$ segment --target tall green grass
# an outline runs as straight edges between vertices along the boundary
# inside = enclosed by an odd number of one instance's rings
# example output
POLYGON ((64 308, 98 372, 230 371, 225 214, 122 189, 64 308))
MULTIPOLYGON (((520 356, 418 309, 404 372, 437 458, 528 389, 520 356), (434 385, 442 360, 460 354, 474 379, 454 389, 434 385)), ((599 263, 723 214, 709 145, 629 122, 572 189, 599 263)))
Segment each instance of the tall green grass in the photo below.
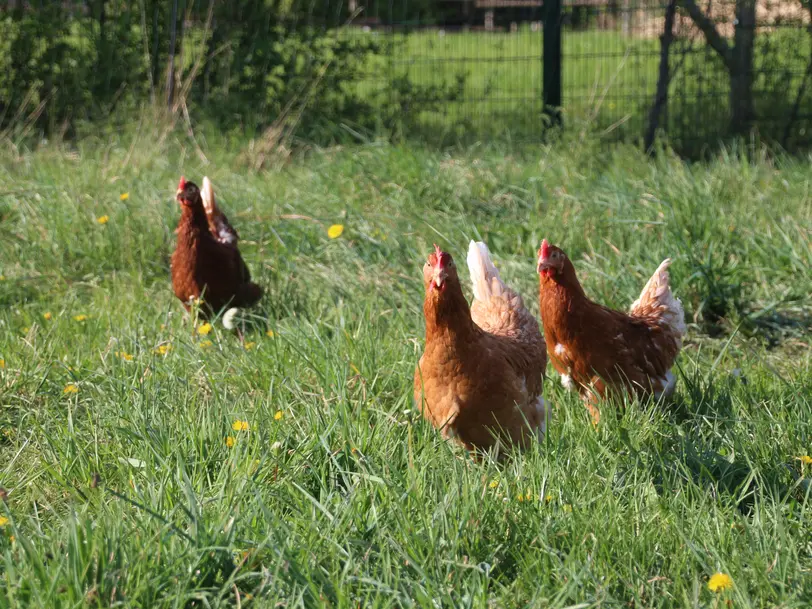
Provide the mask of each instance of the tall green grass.
POLYGON ((161 140, 149 130, 32 151, 4 147, 0 163, 0 483, 9 492, 0 507, 0 607, 391 607, 725 607, 807 607, 812 599, 808 466, 796 459, 812 452, 812 371, 810 357, 812 188, 809 159, 725 153, 707 164, 688 165, 666 153, 651 161, 630 147, 607 152, 591 138, 525 149, 482 146, 445 152, 380 144, 310 151, 266 172, 249 173, 238 150, 198 134, 207 165, 183 137, 161 140), (673 256, 672 281, 692 324, 679 364, 678 404, 668 409, 650 403, 606 406, 597 432, 577 398, 563 391, 552 372, 544 387, 555 413, 545 441, 504 464, 472 461, 424 424, 411 406, 412 374, 423 340, 421 266, 434 241, 461 259, 469 238, 486 240, 505 278, 537 313, 534 257, 542 236, 562 245, 572 257, 588 293, 605 304, 626 308, 662 258, 673 256), (178 211, 172 197, 180 173, 193 180, 210 175, 220 202, 241 234, 243 255, 267 294, 243 343, 217 325, 209 335, 197 335, 170 291, 168 263, 178 211), (717 570, 731 575, 733 588, 717 595, 706 584, 717 570), (333 223, 345 226, 338 240, 326 236, 333 223))

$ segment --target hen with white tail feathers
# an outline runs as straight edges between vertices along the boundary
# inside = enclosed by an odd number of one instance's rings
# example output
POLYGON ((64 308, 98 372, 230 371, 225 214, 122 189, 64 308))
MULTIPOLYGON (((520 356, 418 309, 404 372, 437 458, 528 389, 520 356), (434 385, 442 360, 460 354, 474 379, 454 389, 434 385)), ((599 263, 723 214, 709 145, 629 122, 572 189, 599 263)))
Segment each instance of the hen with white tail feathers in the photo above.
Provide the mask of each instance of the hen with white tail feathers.
MULTIPOLYGON (((176 296, 189 311, 191 301, 201 303, 198 312, 203 319, 214 319, 224 308, 245 307, 253 305, 261 298, 262 288, 254 282, 237 246, 237 234, 215 202, 214 191, 208 178, 204 178, 202 190, 181 176, 176 193, 181 212, 176 232, 177 240, 171 263, 172 286, 176 296)), ((228 312, 224 318, 225 325, 233 324, 234 312, 228 312)))
POLYGON ((426 338, 425 350, 415 371, 415 402, 425 417, 447 437, 453 438, 469 449, 486 449, 497 443, 525 446, 529 440, 539 438, 546 429, 548 411, 541 394, 546 358, 544 344, 537 322, 525 307, 521 297, 504 283, 492 262, 486 244, 471 242, 467 259, 475 299, 470 307, 463 294, 453 258, 436 247, 424 267, 426 338))
POLYGON ((609 309, 590 300, 586 295, 576 276, 574 267, 564 251, 544 240, 539 252, 538 269, 540 280, 539 303, 548 351, 554 366, 562 376, 562 383, 569 388, 576 388, 585 399, 595 422, 600 419, 596 401, 610 390, 623 389, 638 395, 652 394, 657 398, 671 396, 677 380, 671 370, 681 347, 686 330, 682 305, 671 292, 668 269, 671 259, 664 260, 646 284, 639 297, 632 305, 629 314, 609 309))

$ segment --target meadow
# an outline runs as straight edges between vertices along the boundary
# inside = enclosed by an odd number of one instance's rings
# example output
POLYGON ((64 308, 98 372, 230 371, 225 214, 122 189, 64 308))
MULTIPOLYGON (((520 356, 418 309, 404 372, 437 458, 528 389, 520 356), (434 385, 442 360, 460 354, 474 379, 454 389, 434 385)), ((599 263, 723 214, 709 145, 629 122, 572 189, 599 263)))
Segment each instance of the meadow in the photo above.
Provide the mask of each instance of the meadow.
POLYGON ((597 138, 568 136, 561 142, 529 147, 476 146, 439 152, 415 145, 375 143, 303 151, 253 173, 248 147, 197 133, 198 149, 180 131, 162 135, 145 121, 120 133, 29 150, 6 142, 0 149, 0 488, 0 607, 765 607, 800 608, 812 605, 812 524, 808 504, 812 471, 812 363, 811 359, 812 159, 727 150, 705 164, 688 164, 665 151, 653 160, 622 144, 609 150, 597 138), (679 362, 676 404, 606 404, 600 428, 594 429, 579 398, 564 391, 551 368, 544 389, 555 411, 545 441, 503 463, 475 462, 424 424, 412 405, 412 375, 423 341, 421 265, 436 242, 462 261, 469 239, 485 239, 505 279, 537 314, 535 253, 543 236, 566 248, 592 298, 625 309, 663 258, 673 256, 672 283, 686 310, 690 332, 679 362), (242 342, 217 324, 205 335, 195 329, 170 291, 169 262, 179 210, 173 196, 179 176, 211 176, 221 204, 241 234, 243 256, 267 292, 242 342), (716 572, 728 575, 732 586, 712 591, 708 582, 716 572), (335 239, 327 234, 333 224, 344 228, 335 239))

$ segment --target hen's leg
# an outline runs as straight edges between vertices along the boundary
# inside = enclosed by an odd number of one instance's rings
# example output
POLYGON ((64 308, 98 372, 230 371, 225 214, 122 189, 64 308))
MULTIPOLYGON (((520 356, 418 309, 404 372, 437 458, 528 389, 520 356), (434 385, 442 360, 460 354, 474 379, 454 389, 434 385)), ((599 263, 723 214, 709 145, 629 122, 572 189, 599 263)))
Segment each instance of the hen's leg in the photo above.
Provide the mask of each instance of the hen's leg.
POLYGON ((604 382, 600 379, 596 377, 592 381, 589 387, 584 387, 582 393, 582 397, 592 420, 593 425, 596 429, 601 419, 600 411, 598 407, 598 403, 605 393, 606 388, 604 382))

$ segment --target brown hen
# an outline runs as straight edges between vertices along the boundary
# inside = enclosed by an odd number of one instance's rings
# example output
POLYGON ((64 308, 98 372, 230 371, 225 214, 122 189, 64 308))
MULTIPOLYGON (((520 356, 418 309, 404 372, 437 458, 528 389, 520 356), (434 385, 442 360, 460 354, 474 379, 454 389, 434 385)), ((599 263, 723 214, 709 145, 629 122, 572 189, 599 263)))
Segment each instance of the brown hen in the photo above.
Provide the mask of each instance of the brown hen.
POLYGON ((573 264, 561 249, 548 243, 545 238, 539 251, 538 270, 540 277, 540 309, 548 353, 566 388, 576 388, 584 399, 595 423, 600 419, 597 401, 611 390, 625 390, 641 396, 669 397, 674 391, 676 379, 670 370, 679 352, 686 329, 682 305, 670 291, 668 270, 670 259, 663 261, 631 308, 629 314, 609 309, 590 300, 577 279, 573 264))
POLYGON ((181 207, 181 216, 176 230, 177 244, 171 260, 172 281, 174 292, 188 311, 192 302, 201 300, 200 312, 205 319, 218 313, 226 307, 247 307, 253 305, 261 298, 262 288, 251 281, 250 273, 237 248, 237 234, 216 206, 210 182, 205 177, 203 197, 197 186, 181 177, 176 195, 181 207))
POLYGON ((425 350, 415 371, 414 384, 415 403, 427 419, 447 437, 454 439, 468 449, 488 449, 496 444, 526 446, 531 439, 540 438, 546 429, 547 408, 541 395, 546 356, 538 323, 524 306, 521 297, 503 283, 490 259, 485 244, 470 242, 468 261, 475 297, 471 309, 464 297, 455 265, 450 255, 435 247, 423 270, 425 292, 424 309, 426 328, 425 350))

